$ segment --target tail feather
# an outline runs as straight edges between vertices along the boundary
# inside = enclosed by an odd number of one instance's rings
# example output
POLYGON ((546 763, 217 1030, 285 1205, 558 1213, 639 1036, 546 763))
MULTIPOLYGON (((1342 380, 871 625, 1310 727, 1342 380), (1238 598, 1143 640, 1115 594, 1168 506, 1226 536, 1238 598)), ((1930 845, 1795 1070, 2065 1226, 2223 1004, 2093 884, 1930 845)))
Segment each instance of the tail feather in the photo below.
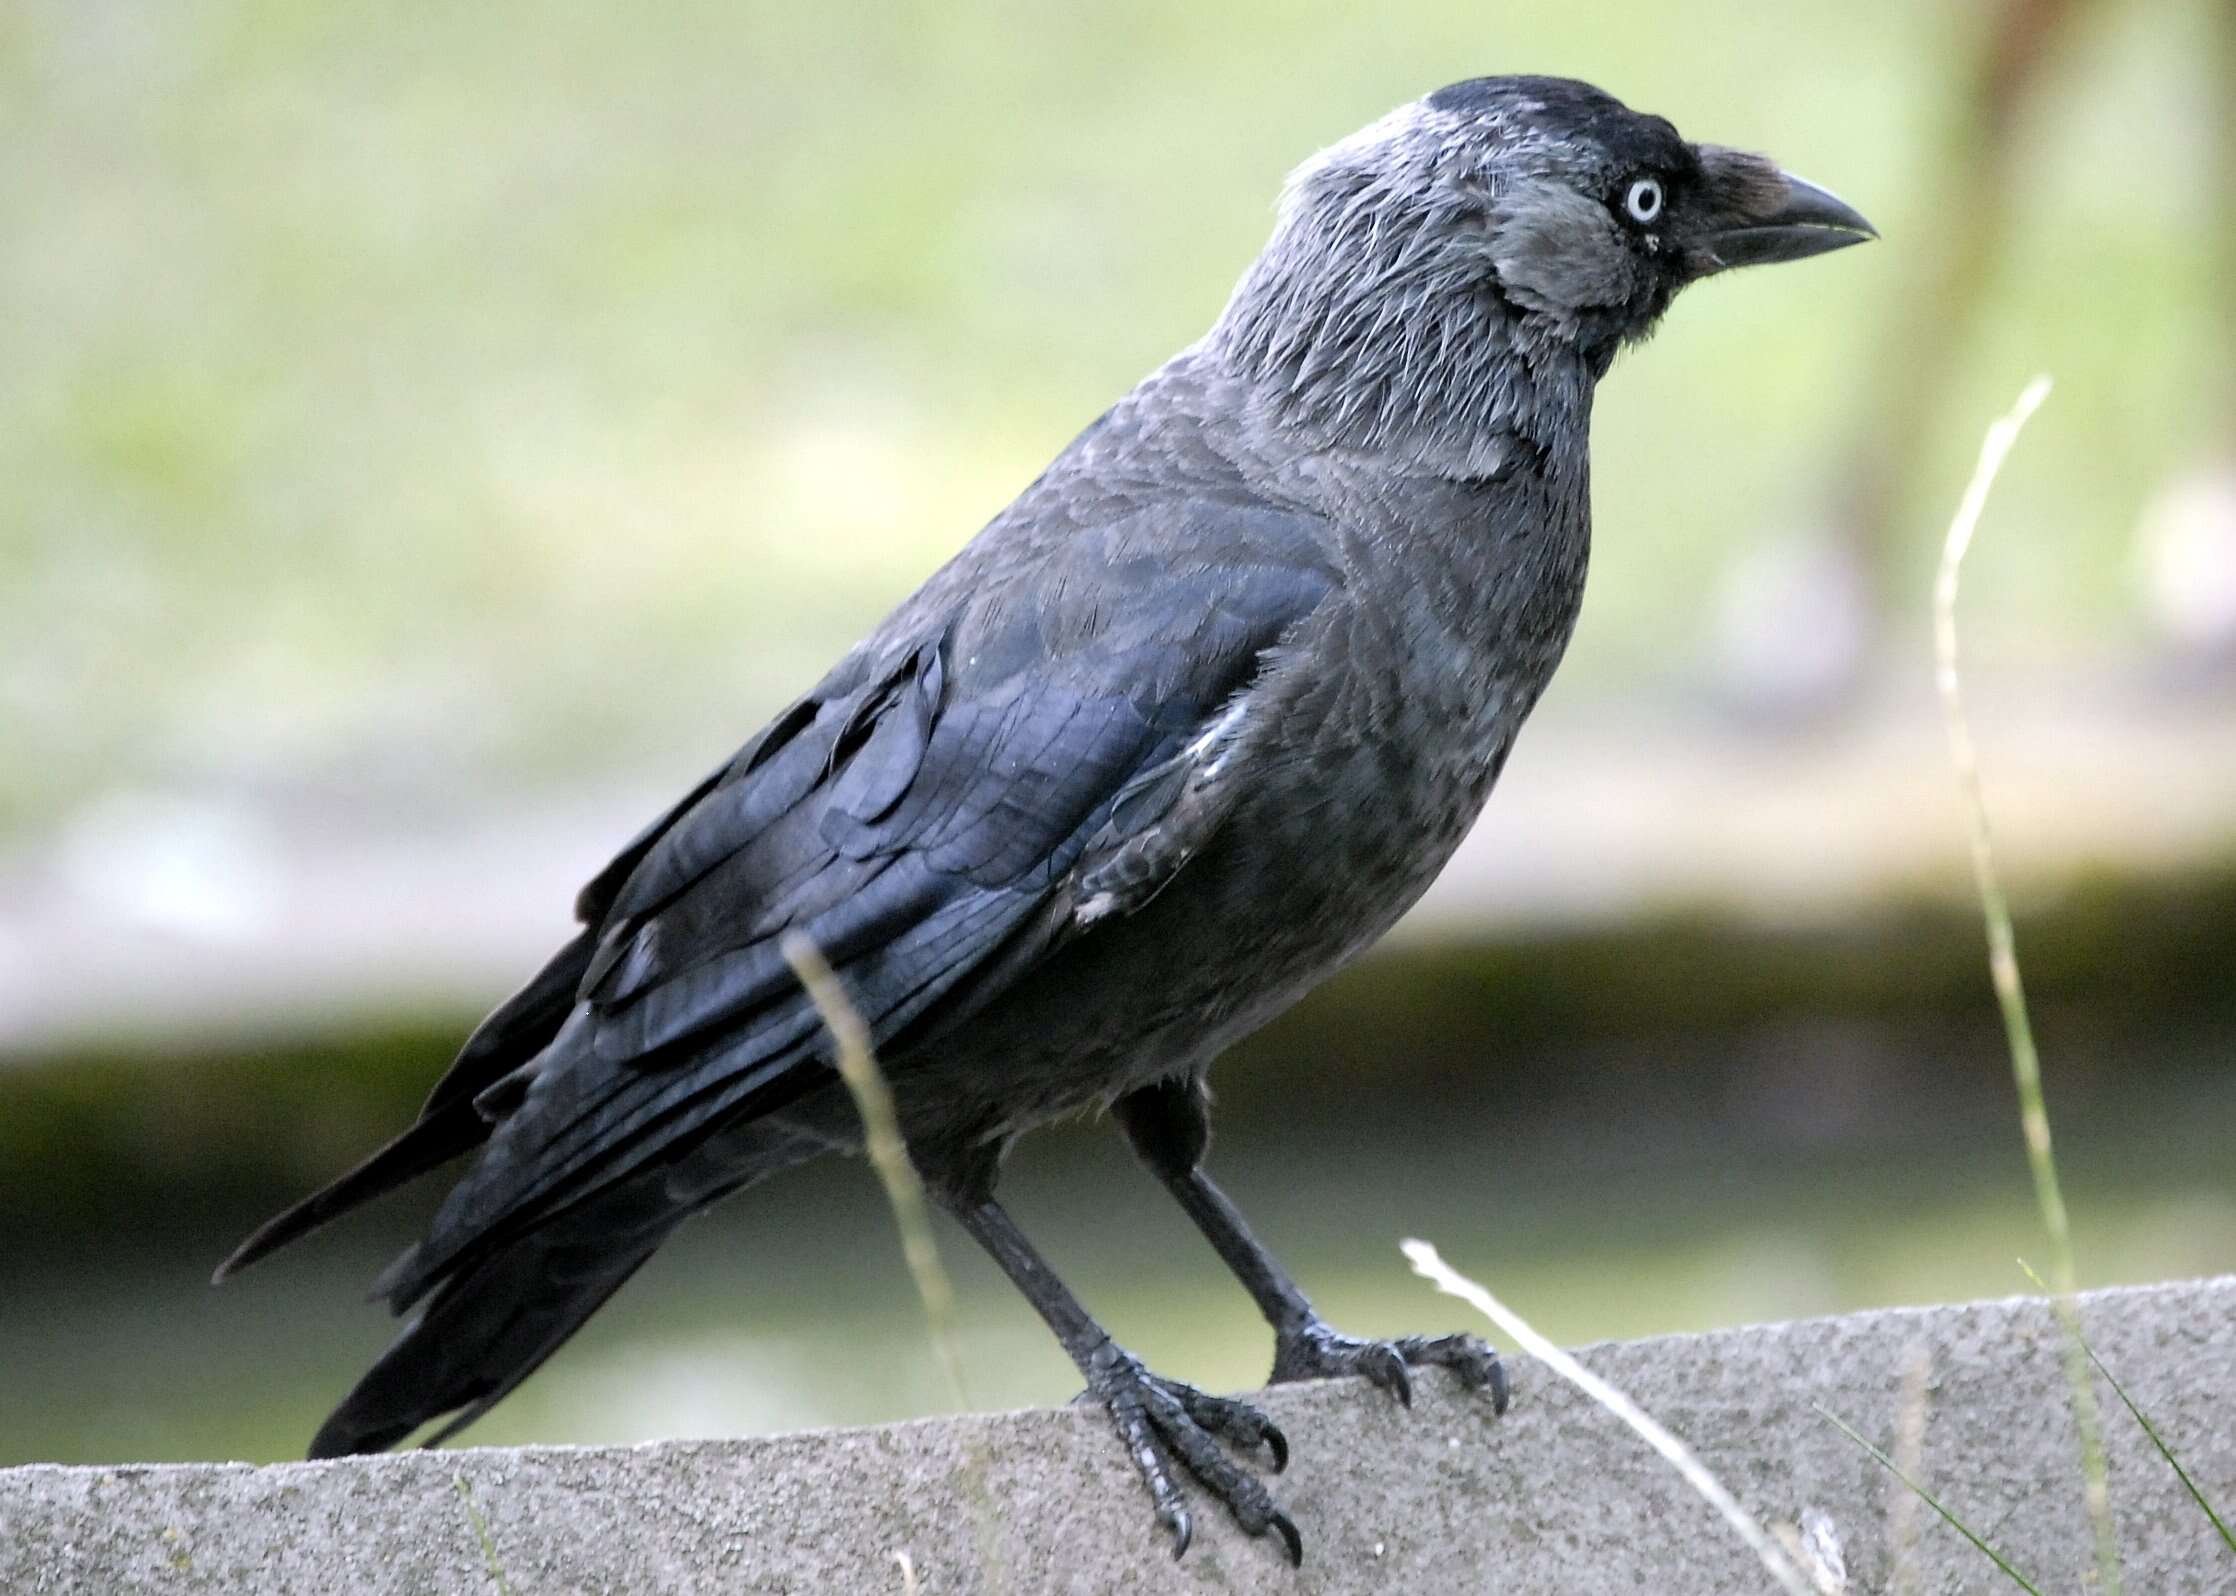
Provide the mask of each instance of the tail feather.
POLYGON ((454 1103, 469 1102, 495 1081, 543 1050, 558 1032, 574 1006, 579 987, 595 950, 595 934, 585 926, 540 969, 537 974, 483 1020, 463 1045, 454 1063, 432 1090, 422 1112, 425 1118, 454 1103))
POLYGON ((316 1459, 387 1450, 433 1419, 456 1415, 428 1444, 436 1444, 476 1420, 545 1362, 651 1255, 691 1208, 672 1199, 662 1179, 630 1183, 526 1233, 443 1286, 321 1426, 307 1454, 316 1459))
POLYGON ((490 1126, 475 1113, 470 1102, 457 1102, 412 1126, 350 1171, 262 1225, 216 1268, 212 1283, 221 1283, 278 1249, 323 1226, 337 1216, 394 1189, 479 1145, 490 1134, 490 1126))
POLYGON ((533 978, 478 1026, 431 1094, 418 1122, 338 1179, 264 1224, 214 1271, 217 1284, 343 1214, 467 1152, 488 1139, 492 1125, 474 1108, 474 1096, 542 1051, 563 1025, 593 950, 592 933, 586 928, 560 950, 533 978))

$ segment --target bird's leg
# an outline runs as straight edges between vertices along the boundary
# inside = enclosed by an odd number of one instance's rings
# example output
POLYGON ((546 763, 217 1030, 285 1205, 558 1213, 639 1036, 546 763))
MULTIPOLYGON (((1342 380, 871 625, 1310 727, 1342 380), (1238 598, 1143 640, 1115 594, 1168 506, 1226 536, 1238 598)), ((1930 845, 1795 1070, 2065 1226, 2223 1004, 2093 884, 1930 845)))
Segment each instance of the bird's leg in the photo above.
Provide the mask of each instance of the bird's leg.
POLYGON ((1229 1458, 1221 1441, 1248 1452, 1263 1444, 1277 1473, 1287 1464, 1288 1447, 1280 1430, 1255 1407, 1151 1374, 1135 1356, 1113 1342, 1051 1270, 997 1201, 984 1197, 950 1204, 958 1220, 995 1260, 1044 1319, 1086 1379, 1089 1395, 1104 1405, 1150 1493, 1159 1520, 1173 1536, 1175 1558, 1185 1553, 1193 1533, 1184 1496, 1174 1477, 1176 1463, 1226 1506, 1242 1529, 1254 1536, 1277 1532, 1293 1565, 1302 1563, 1299 1532, 1260 1481, 1229 1458))
POLYGON ((1256 1302, 1277 1336, 1272 1383, 1359 1374, 1411 1405, 1410 1366, 1439 1365, 1450 1368, 1466 1387, 1489 1389, 1496 1412, 1504 1413, 1509 1398, 1506 1377, 1495 1352, 1477 1336, 1459 1335, 1374 1340, 1343 1335, 1321 1320, 1300 1288, 1251 1231, 1237 1208, 1201 1168, 1210 1135, 1207 1096, 1200 1079, 1167 1080, 1131 1093, 1116 1104, 1114 1111, 1137 1155, 1166 1186, 1256 1302))

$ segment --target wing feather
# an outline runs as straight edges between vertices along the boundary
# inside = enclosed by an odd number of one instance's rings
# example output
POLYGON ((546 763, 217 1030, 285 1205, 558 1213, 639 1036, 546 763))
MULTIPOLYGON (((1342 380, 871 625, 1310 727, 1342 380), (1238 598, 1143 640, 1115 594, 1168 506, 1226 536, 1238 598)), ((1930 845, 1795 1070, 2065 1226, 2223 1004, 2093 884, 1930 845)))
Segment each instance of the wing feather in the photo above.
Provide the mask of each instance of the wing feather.
POLYGON ((448 1197, 425 1240, 384 1276, 380 1287, 401 1308, 523 1229, 738 1120, 769 1111, 832 1080, 822 1026, 781 954, 786 932, 804 931, 839 972, 880 1047, 929 1013, 975 1010, 1032 965, 1016 940, 1086 863, 1089 882, 1125 884, 1131 898, 1194 851, 1180 822, 1216 825, 1218 806, 1195 802, 1207 735, 1279 641, 1335 584, 1317 523, 1299 514, 1222 503, 1151 506, 1053 551, 1033 579, 962 592, 954 608, 866 645, 585 889, 597 941, 572 1013, 543 1051, 475 1100, 494 1122, 486 1151, 448 1197), (1177 539, 1201 558, 1144 558, 1177 539))

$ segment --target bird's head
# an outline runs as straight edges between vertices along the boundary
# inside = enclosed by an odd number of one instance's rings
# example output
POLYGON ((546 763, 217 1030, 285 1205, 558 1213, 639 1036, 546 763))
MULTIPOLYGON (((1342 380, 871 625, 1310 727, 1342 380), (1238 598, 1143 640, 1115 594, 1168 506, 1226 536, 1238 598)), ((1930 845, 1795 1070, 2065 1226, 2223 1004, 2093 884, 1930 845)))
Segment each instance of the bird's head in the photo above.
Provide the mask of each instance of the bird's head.
POLYGON ((1682 286, 1732 267, 1801 259, 1877 236, 1867 220, 1833 195, 1754 154, 1686 141, 1666 119, 1632 111, 1604 92, 1574 80, 1501 76, 1456 83, 1394 112, 1312 158, 1291 177, 1274 235, 1238 288, 1213 338, 1288 420, 1362 446, 1520 424, 1539 402, 1588 403, 1590 387, 1624 343, 1647 334, 1682 286))

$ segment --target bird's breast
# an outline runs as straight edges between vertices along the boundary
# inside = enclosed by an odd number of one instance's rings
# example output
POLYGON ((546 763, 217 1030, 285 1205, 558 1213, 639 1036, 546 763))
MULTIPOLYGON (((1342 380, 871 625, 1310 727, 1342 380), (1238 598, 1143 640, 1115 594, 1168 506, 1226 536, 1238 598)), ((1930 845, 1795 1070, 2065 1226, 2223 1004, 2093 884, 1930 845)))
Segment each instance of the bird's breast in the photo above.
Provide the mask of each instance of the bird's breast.
POLYGON ((1323 974, 1382 935, 1430 885, 1479 816, 1523 724, 1553 676, 1580 612, 1588 537, 1584 506, 1571 496, 1540 492, 1443 506, 1474 513, 1398 543, 1402 558, 1358 580, 1316 644, 1281 713, 1287 726, 1238 822, 1236 877, 1271 899, 1302 960, 1323 974))
POLYGON ((1488 517, 1481 497, 1436 507, 1451 517, 1413 529, 1371 528, 1348 540, 1346 582, 1303 633, 1284 641, 1273 668, 1249 690, 1218 757, 1237 794, 1223 821, 1162 890, 1133 912, 1102 916, 965 1032, 943 1040, 939 1073, 963 1095, 987 1071, 1007 1083, 1008 1093, 985 1117, 1005 1133, 1207 1062, 1234 1041, 1272 1018, 1386 933, 1434 880, 1483 808, 1521 725, 1550 679, 1573 625, 1582 589, 1584 539, 1580 505, 1573 516, 1542 500, 1488 517))

